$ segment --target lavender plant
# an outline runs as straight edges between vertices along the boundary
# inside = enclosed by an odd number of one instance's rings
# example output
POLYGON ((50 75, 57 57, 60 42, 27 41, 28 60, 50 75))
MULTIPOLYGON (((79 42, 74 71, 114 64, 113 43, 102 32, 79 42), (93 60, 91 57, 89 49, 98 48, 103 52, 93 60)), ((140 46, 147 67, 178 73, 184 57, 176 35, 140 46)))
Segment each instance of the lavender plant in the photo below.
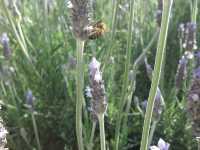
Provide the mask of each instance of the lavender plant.
MULTIPOLYGON (((152 88, 146 111, 146 120, 144 125, 147 126, 151 117, 149 108, 151 105, 152 119, 150 130, 144 129, 145 133, 142 140, 147 139, 147 148, 156 149, 169 149, 168 144, 160 140, 155 146, 151 146, 157 138, 162 137, 170 142, 170 149, 185 149, 192 150, 197 147, 190 136, 189 125, 186 121, 184 111, 185 91, 191 89, 181 85, 188 82, 190 71, 199 66, 198 53, 195 53, 194 63, 191 63, 194 50, 198 43, 198 21, 196 5, 196 0, 188 1, 176 0, 171 18, 167 50, 164 54, 161 48, 164 43, 163 38, 168 26, 160 22, 167 22, 166 4, 169 0, 148 1, 132 0, 113 0, 108 2, 104 0, 97 1, 83 0, 31 0, 27 1, 21 0, 0 0, 0 34, 7 33, 7 37, 1 38, 0 54, 0 103, 2 107, 1 115, 9 131, 7 148, 17 150, 39 148, 39 141, 42 149, 55 150, 85 149, 89 150, 96 149, 135 149, 144 148, 144 142, 140 146, 142 122, 144 114, 140 107, 141 99, 148 97, 149 87, 152 82, 152 88), (108 33, 103 37, 90 41, 91 36, 102 31, 96 24, 104 22, 108 25, 108 33), (184 22, 181 46, 186 47, 179 51, 176 27, 180 21, 184 22), (154 71, 145 61, 147 69, 143 67, 146 56, 150 63, 154 63, 155 43, 160 32, 160 37, 154 71), (88 78, 84 78, 84 73, 87 69, 84 64, 88 64, 92 56, 95 56, 90 63, 96 64, 96 71, 91 71, 88 78), (32 91, 27 91, 25 98, 27 102, 28 110, 24 106, 24 90, 30 87, 37 96, 37 110, 34 106, 34 97, 32 91), (92 21, 90 17, 90 4, 96 5, 92 8, 96 13, 91 17, 98 21, 92 21), (83 82, 90 83, 85 96, 83 82), (166 66, 157 58, 165 56, 166 66), (162 83, 158 85, 160 71, 163 75, 162 83), (166 105, 164 112, 161 103, 164 96, 166 105), (176 72, 177 55, 181 56, 176 74, 176 72), (77 49, 77 58, 69 57, 74 55, 74 49, 77 49), (87 108, 91 111, 92 120, 89 119, 87 108), (174 97, 175 88, 180 92, 174 97), (155 98, 155 104, 152 105, 153 94, 155 98), (107 111, 107 99, 109 99, 109 107, 107 111), (188 11, 190 3, 192 14, 188 11), (100 128, 100 139, 97 133, 100 128), (89 96, 91 101, 83 97, 89 96), (35 115, 29 118, 29 113, 35 115), (156 24, 155 21, 155 9, 156 11, 156 24), (134 98, 136 104, 132 103, 134 98), (192 20, 188 19, 192 15, 192 20), (175 97, 179 101, 174 101, 175 97), (174 85, 175 73, 176 80, 174 85), (161 66, 165 68, 160 70, 161 66), (105 118, 105 109, 107 114, 105 118), (148 71, 149 81, 147 78, 148 71)), ((191 112, 189 120, 193 122, 191 112)), ((191 88, 196 83, 192 82, 191 88)))
POLYGON ((91 96, 92 96, 91 105, 91 109, 93 116, 94 117, 98 118, 99 123, 100 127, 100 132, 101 146, 101 150, 106 150, 105 136, 104 121, 104 116, 107 109, 107 101, 105 93, 104 82, 102 78, 102 75, 100 71, 100 63, 95 59, 97 58, 93 57, 92 60, 89 65, 90 86, 91 96))
POLYGON ((88 34, 87 30, 89 23, 89 14, 88 7, 89 3, 88 0, 71 0, 71 2, 70 6, 71 10, 72 26, 74 35, 76 39, 77 57, 77 61, 76 72, 77 70, 76 79, 76 130, 78 145, 79 150, 84 150, 83 138, 82 131, 82 116, 83 98, 83 87, 84 77, 83 79, 84 74, 84 70, 83 57, 85 40, 89 39, 88 38, 88 34))

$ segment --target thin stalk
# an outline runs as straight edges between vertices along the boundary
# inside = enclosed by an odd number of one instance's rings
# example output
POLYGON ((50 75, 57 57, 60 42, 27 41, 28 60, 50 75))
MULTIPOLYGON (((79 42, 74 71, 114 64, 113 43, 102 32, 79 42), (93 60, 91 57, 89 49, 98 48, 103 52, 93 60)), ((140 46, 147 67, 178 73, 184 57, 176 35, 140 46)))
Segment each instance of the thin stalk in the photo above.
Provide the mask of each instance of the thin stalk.
POLYGON ((105 136, 104 122, 104 114, 98 114, 98 117, 100 129, 100 136, 101 146, 101 150, 106 150, 105 136))
POLYGON ((91 133, 90 137, 89 150, 92 150, 93 145, 93 141, 96 127, 96 121, 94 121, 93 124, 91 133))
POLYGON ((26 41, 25 40, 24 35, 22 30, 21 25, 19 20, 17 20, 16 23, 18 28, 19 34, 20 35, 25 48, 27 49, 26 41))
POLYGON ((117 17, 118 10, 118 6, 120 2, 120 0, 116 0, 114 3, 113 10, 112 18, 111 31, 111 36, 109 42, 109 47, 104 59, 105 61, 105 62, 102 68, 103 72, 104 72, 105 67, 107 64, 112 53, 113 47, 114 44, 113 44, 116 31, 117 17))
POLYGON ((83 98, 83 84, 84 76, 83 78, 84 72, 83 66, 84 68, 83 61, 83 57, 84 45, 84 41, 81 41, 77 39, 77 62, 76 73, 77 71, 76 80, 76 133, 77 137, 78 145, 79 150, 84 150, 83 140, 82 129, 82 116, 83 98))
POLYGON ((198 148, 197 150, 200 150, 200 137, 196 137, 198 148))
POLYGON ((144 49, 137 59, 135 61, 133 67, 134 70, 141 64, 144 62, 145 57, 147 53, 150 49, 154 43, 157 39, 159 33, 159 29, 158 31, 157 29, 153 36, 151 40, 147 46, 145 49, 144 47, 144 49))
POLYGON ((155 130, 157 125, 157 121, 153 121, 153 123, 152 123, 149 137, 148 147, 151 145, 153 138, 155 130))
POLYGON ((34 114, 34 112, 31 112, 32 121, 33 123, 34 133, 36 137, 36 139, 38 150, 42 150, 41 147, 39 138, 39 134, 37 126, 36 121, 34 114))
POLYGON ((155 64, 152 81, 151 87, 148 100, 147 108, 144 121, 142 137, 140 150, 148 150, 148 144, 150 125, 151 123, 153 110, 155 98, 157 90, 159 84, 162 67, 163 59, 165 51, 167 35, 168 30, 169 22, 170 15, 173 2, 173 0, 165 0, 163 1, 164 5, 164 8, 162 18, 161 28, 159 38, 157 49, 155 64))
POLYGON ((126 56, 125 69, 123 83, 122 93, 122 97, 119 103, 119 112, 117 120, 115 135, 115 139, 116 143, 115 148, 117 150, 119 149, 119 141, 120 131, 122 119, 123 109, 126 103, 127 97, 126 99, 128 84, 129 86, 129 80, 128 76, 129 72, 131 57, 131 53, 132 37, 132 32, 134 16, 134 8, 133 10, 134 5, 134 1, 132 0, 130 2, 130 12, 128 30, 127 48, 126 52, 126 56))

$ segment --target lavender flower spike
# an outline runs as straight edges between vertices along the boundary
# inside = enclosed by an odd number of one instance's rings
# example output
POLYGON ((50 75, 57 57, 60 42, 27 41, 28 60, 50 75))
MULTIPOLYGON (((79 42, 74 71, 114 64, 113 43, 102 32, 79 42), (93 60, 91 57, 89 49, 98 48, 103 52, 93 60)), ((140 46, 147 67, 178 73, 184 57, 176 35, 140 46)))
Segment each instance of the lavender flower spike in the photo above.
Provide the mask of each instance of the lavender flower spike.
POLYGON ((107 108, 107 100, 105 94, 104 81, 102 79, 102 74, 100 70, 100 63, 95 59, 97 58, 93 57, 91 63, 89 65, 89 78, 91 94, 92 95, 91 108, 92 110, 96 115, 105 113, 107 108))
POLYGON ((158 142, 157 146, 152 146, 151 145, 150 150, 168 150, 170 146, 170 144, 166 142, 162 139, 160 138, 158 142))
POLYGON ((87 0, 71 0, 71 4, 70 2, 69 7, 72 11, 71 18, 72 16, 72 24, 73 32, 76 38, 80 39, 80 40, 84 41, 88 39, 88 35, 87 30, 86 30, 89 24, 89 1, 87 0))
POLYGON ((189 22, 185 24, 185 29, 182 31, 184 31, 183 48, 184 48, 188 51, 193 51, 191 50, 197 49, 196 40, 196 34, 197 26, 196 24, 192 22, 189 22))
POLYGON ((176 85, 176 89, 179 90, 183 81, 186 79, 187 73, 187 66, 188 60, 186 56, 184 54, 179 61, 178 69, 177 70, 175 82, 177 83, 175 83, 176 85))
POLYGON ((3 48, 3 54, 5 58, 9 58, 10 57, 12 52, 11 51, 9 44, 9 40, 10 41, 8 36, 7 33, 3 33, 0 38, 0 43, 2 44, 3 48))
POLYGON ((188 100, 187 104, 187 108, 191 122, 192 126, 193 134, 195 137, 200 137, 200 108, 199 110, 200 106, 200 67, 198 67, 198 68, 194 70, 193 75, 193 77, 191 87, 189 91, 187 96, 188 100))

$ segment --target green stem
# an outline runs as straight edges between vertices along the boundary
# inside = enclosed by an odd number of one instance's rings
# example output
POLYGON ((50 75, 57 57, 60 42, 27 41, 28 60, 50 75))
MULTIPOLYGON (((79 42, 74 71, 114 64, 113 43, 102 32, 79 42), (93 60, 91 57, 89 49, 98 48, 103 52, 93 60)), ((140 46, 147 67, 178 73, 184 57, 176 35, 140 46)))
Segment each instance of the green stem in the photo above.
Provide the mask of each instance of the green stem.
POLYGON ((84 76, 83 78, 84 72, 83 66, 84 68, 83 61, 83 57, 84 45, 84 41, 81 41, 77 39, 77 64, 76 73, 77 71, 76 80, 76 133, 77 137, 78 145, 79 150, 84 150, 83 142, 82 127, 82 116, 83 98, 83 84, 84 76))
POLYGON ((195 23, 196 23, 198 10, 198 0, 194 0, 192 12, 192 16, 191 19, 192 17, 192 22, 195 23))
POLYGON ((153 138, 154 133, 157 125, 157 121, 153 121, 152 126, 151 124, 151 129, 149 137, 148 147, 151 145, 153 138))
POLYGON ((144 48, 142 52, 137 59, 135 61, 133 67, 134 70, 141 64, 144 62, 145 57, 147 53, 150 49, 154 43, 157 39, 159 33, 159 29, 158 31, 157 29, 151 40, 145 49, 144 48))
POLYGON ((133 10, 134 4, 134 0, 130 0, 130 14, 129 19, 128 34, 127 44, 126 57, 125 68, 123 84, 122 93, 122 97, 119 103, 119 112, 117 121, 116 125, 115 138, 116 143, 115 148, 117 150, 119 149, 119 143, 120 131, 122 119, 123 109, 126 103, 127 97, 126 99, 128 84, 129 84, 129 80, 128 76, 129 72, 131 57, 131 53, 132 37, 132 32, 134 16, 134 8, 133 10))
POLYGON ((36 121, 34 114, 34 112, 31 112, 31 114, 33 125, 34 131, 36 138, 36 139, 38 150, 42 150, 41 147, 39 138, 39 134, 37 126, 36 121))
POLYGON ((93 145, 93 141, 96 127, 96 121, 94 121, 93 124, 91 133, 90 138, 89 150, 92 150, 93 145))
POLYGON ((98 117, 100 129, 100 136, 101 146, 101 150, 106 150, 105 136, 104 122, 104 114, 98 114, 98 117))
POLYGON ((146 114, 145 112, 145 117, 144 121, 142 137, 140 150, 148 150, 148 142, 150 126, 152 118, 152 114, 154 105, 154 102, 157 90, 159 84, 162 67, 163 59, 165 51, 167 35, 168 30, 169 22, 170 15, 173 2, 173 0, 164 0, 163 3, 164 8, 162 18, 161 28, 159 38, 157 49, 155 64, 152 81, 151 87, 148 100, 147 109, 146 114))
POLYGON ((19 31, 19 36, 21 36, 22 41, 25 48, 27 49, 26 41, 25 40, 24 36, 21 26, 19 19, 18 21, 17 19, 16 23, 19 31))
POLYGON ((105 58, 103 59, 105 62, 102 67, 102 72, 104 72, 105 66, 108 64, 110 56, 111 56, 113 48, 114 39, 116 31, 117 17, 118 10, 118 6, 120 2, 120 0, 116 0, 114 3, 113 13, 112 18, 111 36, 109 42, 109 47, 107 53, 105 54, 105 58))

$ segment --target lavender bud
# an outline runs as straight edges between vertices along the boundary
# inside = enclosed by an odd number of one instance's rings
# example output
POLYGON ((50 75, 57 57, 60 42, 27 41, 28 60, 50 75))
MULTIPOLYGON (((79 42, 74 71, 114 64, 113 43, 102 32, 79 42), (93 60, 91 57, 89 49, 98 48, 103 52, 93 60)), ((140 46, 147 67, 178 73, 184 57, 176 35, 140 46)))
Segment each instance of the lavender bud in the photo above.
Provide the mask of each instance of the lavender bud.
POLYGON ((152 146, 151 145, 150 150, 168 150, 170 146, 170 144, 166 142, 162 139, 160 138, 158 142, 157 146, 152 146))
POLYGON ((199 116, 200 112, 200 66, 199 68, 195 69, 193 73, 193 77, 191 87, 189 91, 187 96, 188 100, 187 104, 187 108, 192 125, 193 135, 197 137, 200 137, 200 114, 199 116))
POLYGON ((102 79, 102 75, 100 71, 100 63, 95 59, 97 58, 93 57, 91 63, 89 65, 89 78, 91 93, 92 98, 91 103, 91 108, 94 113, 94 114, 98 115, 99 114, 105 113, 107 108, 107 100, 105 94, 104 81, 102 79))
POLYGON ((183 41, 183 48, 184 48, 188 51, 193 51, 191 50, 197 49, 196 35, 197 25, 195 23, 189 22, 185 24, 184 34, 183 41))
POLYGON ((5 128, 3 124, 3 122, 1 118, 0 119, 0 150, 7 150, 9 149, 5 148, 5 146, 7 143, 6 136, 8 133, 8 132, 5 128))
POLYGON ((180 24, 179 25, 178 29, 179 37, 182 41, 184 39, 185 25, 186 24, 182 23, 180 24))
POLYGON ((154 108, 153 118, 156 120, 159 120, 161 115, 164 108, 165 102, 164 104, 164 100, 161 93, 160 89, 158 87, 155 99, 154 108))
MULTIPOLYGON (((157 121, 158 120, 159 120, 163 110, 165 103, 164 105, 164 100, 159 89, 158 88, 157 92, 154 104, 153 113, 153 117, 152 115, 153 120, 157 121)), ((147 100, 146 100, 142 102, 142 107, 146 112, 147 104, 147 100)))
POLYGON ((177 71, 175 81, 177 91, 178 90, 180 89, 182 82, 186 79, 187 73, 187 67, 188 59, 183 55, 179 61, 179 63, 177 71))
POLYGON ((3 47, 3 54, 5 58, 10 58, 12 52, 11 51, 9 44, 9 36, 8 38, 7 33, 3 33, 0 38, 0 41, 3 47))
POLYGON ((83 40, 83 41, 88 39, 88 34, 86 28, 88 27, 89 23, 89 0, 71 0, 71 4, 69 5, 71 9, 72 14, 71 12, 72 22, 73 32, 76 38, 79 38, 77 39, 83 40))
POLYGON ((156 19, 158 27, 161 27, 162 16, 163 8, 163 0, 158 0, 158 7, 156 13, 156 19))
POLYGON ((196 61, 196 66, 200 66, 200 51, 199 50, 195 52, 194 55, 196 59, 196 60, 195 63, 196 61))
POLYGON ((151 81, 152 78, 152 74, 153 70, 150 64, 148 62, 146 57, 145 60, 145 64, 147 75, 151 81))
POLYGON ((33 95, 31 90, 28 90, 26 94, 26 103, 29 107, 32 112, 34 108, 34 103, 35 97, 33 95))

